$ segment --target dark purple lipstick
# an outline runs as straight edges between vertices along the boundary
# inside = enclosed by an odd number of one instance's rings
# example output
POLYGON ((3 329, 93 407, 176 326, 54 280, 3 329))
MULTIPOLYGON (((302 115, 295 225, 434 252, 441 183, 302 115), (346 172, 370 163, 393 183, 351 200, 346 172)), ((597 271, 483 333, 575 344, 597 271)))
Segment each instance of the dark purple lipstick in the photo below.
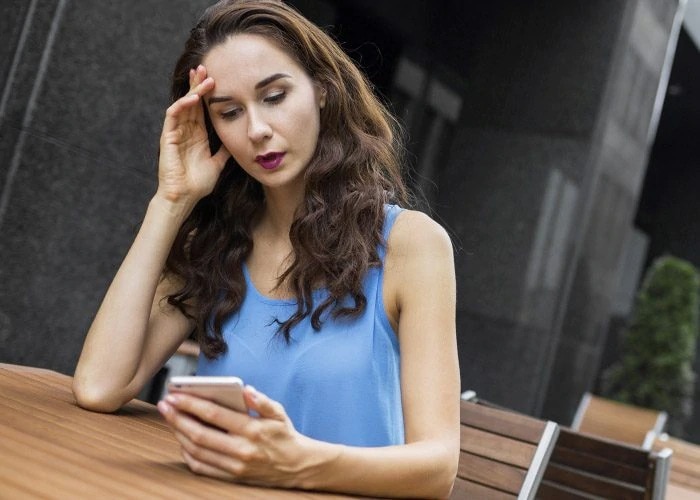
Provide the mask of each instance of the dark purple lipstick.
POLYGON ((281 163, 286 153, 273 152, 262 155, 258 155, 254 160, 261 165, 264 169, 268 170, 272 170, 277 168, 281 163))

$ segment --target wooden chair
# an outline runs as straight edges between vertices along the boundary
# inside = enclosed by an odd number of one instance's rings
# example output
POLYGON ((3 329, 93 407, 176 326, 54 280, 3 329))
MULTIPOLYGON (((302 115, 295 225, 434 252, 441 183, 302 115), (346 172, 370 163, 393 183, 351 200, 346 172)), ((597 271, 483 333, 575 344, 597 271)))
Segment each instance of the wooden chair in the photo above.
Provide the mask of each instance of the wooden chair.
POLYGON ((700 445, 695 444, 663 434, 655 439, 652 449, 656 451, 666 448, 673 449, 673 459, 671 463, 670 471, 669 482, 687 489, 693 490, 698 498, 700 498, 700 445))
POLYGON ((588 499, 664 500, 672 451, 667 448, 657 451, 651 451, 595 436, 577 432, 566 428, 561 428, 557 442, 543 477, 537 496, 540 500, 588 499))
POLYGON ((487 406, 462 399, 461 404, 461 447, 458 476, 450 499, 533 499, 556 439, 558 428, 557 423, 541 420, 502 409, 487 406))
POLYGON ((640 446, 649 451, 655 438, 663 432, 667 419, 667 412, 648 409, 625 404, 600 397, 586 392, 581 400, 573 420, 572 429, 581 432, 595 435, 636 446, 640 446))

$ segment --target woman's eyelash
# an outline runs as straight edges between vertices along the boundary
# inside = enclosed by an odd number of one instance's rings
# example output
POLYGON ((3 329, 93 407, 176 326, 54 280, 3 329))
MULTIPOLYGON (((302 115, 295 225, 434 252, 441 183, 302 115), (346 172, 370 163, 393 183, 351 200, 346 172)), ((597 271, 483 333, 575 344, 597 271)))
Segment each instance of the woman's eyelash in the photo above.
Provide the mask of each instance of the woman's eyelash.
POLYGON ((221 113, 220 116, 225 119, 228 119, 233 118, 237 116, 239 112, 239 109, 231 109, 233 110, 226 111, 221 113))
MULTIPOLYGON (((276 104, 282 101, 286 96, 286 91, 280 91, 271 94, 265 97, 262 101, 268 104, 276 104)), ((224 119, 232 119, 238 116, 240 112, 240 108, 236 108, 220 113, 220 117, 224 119)))
POLYGON ((264 98, 264 102, 273 104, 282 101, 285 97, 287 92, 281 91, 269 95, 264 98))

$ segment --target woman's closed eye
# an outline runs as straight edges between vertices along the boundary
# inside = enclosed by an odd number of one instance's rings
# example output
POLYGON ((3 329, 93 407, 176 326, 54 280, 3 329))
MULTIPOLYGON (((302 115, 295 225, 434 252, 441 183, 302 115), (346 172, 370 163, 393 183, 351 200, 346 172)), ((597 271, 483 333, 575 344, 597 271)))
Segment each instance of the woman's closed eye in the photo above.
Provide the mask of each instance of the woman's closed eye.
POLYGON ((229 120, 236 118, 240 113, 241 112, 241 108, 236 107, 238 108, 233 108, 228 110, 222 111, 219 115, 222 119, 229 120))
POLYGON ((266 95, 263 99, 263 102, 270 104, 277 104, 284 100, 286 96, 286 92, 283 90, 278 90, 266 95))
MULTIPOLYGON (((281 103, 285 99, 286 95, 286 91, 282 90, 279 90, 266 95, 262 100, 264 104, 275 105, 281 103)), ((229 120, 235 119, 241 114, 242 110, 240 107, 236 107, 220 112, 219 115, 222 119, 229 120)))

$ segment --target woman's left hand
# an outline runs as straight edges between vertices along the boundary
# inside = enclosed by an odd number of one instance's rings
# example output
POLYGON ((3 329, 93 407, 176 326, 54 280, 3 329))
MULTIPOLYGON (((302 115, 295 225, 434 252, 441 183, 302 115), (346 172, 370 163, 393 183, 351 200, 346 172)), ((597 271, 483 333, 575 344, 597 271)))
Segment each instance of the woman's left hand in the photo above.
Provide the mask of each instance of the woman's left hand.
POLYGON ((182 454, 187 465, 194 473, 225 479, 263 485, 287 487, 301 487, 310 470, 313 458, 313 441, 296 431, 281 404, 247 386, 244 390, 244 397, 249 409, 258 413, 258 418, 226 408, 210 401, 185 394, 170 394, 158 404, 158 408, 174 432, 182 447, 182 454))

